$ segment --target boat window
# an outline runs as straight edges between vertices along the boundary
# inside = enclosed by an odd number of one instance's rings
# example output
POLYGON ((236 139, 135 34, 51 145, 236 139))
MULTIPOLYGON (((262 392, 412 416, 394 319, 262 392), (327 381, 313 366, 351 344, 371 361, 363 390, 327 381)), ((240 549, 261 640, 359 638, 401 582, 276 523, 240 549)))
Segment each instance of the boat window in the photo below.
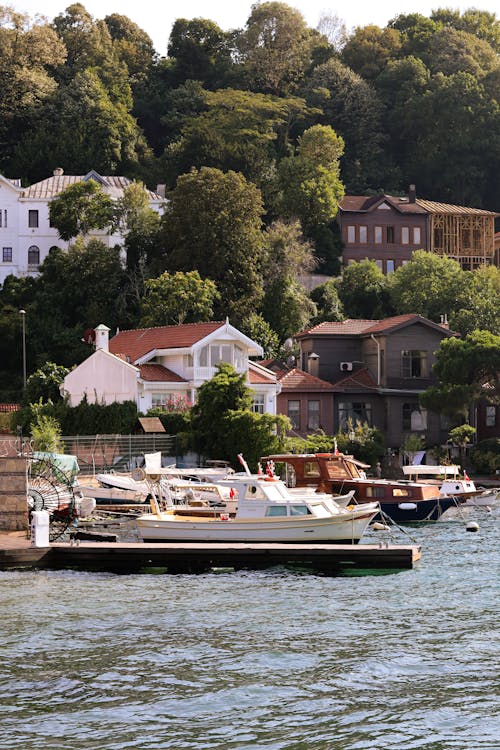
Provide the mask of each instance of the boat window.
POLYGON ((320 477, 320 470, 319 466, 317 462, 305 462, 304 471, 304 476, 309 477, 320 477))
POLYGON ((311 512, 307 506, 305 505, 290 505, 290 515, 294 516, 301 515, 306 515, 311 514, 311 512))
POLYGON ((328 461, 326 464, 328 472, 328 476, 330 479, 345 478, 350 478, 350 474, 347 469, 345 465, 338 461, 328 461))
POLYGON ((287 516, 287 505, 274 505, 266 508, 266 516, 287 516))
POLYGON ((265 497, 264 492, 257 486, 253 485, 249 485, 246 490, 245 497, 247 499, 264 499, 265 497))
POLYGON ((366 486, 366 496, 374 498, 383 498, 386 492, 386 488, 384 486, 380 486, 374 485, 376 486, 366 486))
POLYGON ((407 497, 411 494, 409 490, 405 488, 393 488, 393 496, 396 497, 403 497, 403 496, 407 497))

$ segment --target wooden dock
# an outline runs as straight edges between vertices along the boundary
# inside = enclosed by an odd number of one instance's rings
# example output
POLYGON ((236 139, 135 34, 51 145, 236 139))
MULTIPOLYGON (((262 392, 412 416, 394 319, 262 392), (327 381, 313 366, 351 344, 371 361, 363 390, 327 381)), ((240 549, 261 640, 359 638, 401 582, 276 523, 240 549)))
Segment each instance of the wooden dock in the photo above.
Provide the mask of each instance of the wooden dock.
POLYGON ((0 570, 27 568, 75 569, 126 573, 156 568, 163 569, 167 572, 204 572, 215 568, 242 569, 259 569, 277 566, 296 566, 322 572, 335 573, 350 569, 411 569, 421 556, 421 547, 417 545, 368 544, 348 545, 323 544, 211 543, 172 543, 78 542, 57 542, 42 548, 32 547, 28 539, 0 534, 0 570))

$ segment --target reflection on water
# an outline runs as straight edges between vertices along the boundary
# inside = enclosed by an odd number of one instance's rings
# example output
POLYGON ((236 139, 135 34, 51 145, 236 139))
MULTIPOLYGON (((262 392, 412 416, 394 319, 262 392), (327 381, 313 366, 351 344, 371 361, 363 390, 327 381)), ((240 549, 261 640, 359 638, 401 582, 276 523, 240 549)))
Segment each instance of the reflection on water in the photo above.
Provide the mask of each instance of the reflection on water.
POLYGON ((121 576, 70 572, 0 572, 1 639, 0 732, 2 750, 160 749, 192 750, 265 748, 269 750, 362 750, 366 749, 489 750, 500 747, 500 723, 498 717, 498 593, 500 512, 475 516, 482 528, 478 534, 467 533, 461 520, 411 530, 423 549, 423 559, 414 570, 387 575, 327 577, 280 569, 266 571, 173 576, 149 574, 121 576))

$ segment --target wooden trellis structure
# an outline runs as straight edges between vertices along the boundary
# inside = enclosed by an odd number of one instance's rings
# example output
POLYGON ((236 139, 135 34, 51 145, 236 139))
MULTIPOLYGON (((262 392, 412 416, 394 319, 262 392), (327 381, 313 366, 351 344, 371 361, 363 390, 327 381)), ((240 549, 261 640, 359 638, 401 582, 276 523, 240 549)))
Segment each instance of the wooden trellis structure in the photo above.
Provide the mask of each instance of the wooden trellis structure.
MULTIPOLYGON (((458 261, 464 270, 472 270, 482 265, 492 264, 494 260, 494 219, 498 215, 492 212, 482 211, 475 212, 471 209, 458 209, 456 213, 449 211, 436 212, 431 211, 428 218, 429 224, 429 230, 428 234, 431 251, 458 261)), ((450 205, 448 209, 454 209, 450 205)))

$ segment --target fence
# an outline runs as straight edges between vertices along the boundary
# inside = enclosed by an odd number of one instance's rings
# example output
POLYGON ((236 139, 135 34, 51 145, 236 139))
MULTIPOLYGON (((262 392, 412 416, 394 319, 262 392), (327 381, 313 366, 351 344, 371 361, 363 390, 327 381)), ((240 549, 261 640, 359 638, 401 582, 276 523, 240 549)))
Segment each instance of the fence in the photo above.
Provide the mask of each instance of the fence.
POLYGON ((175 464, 178 460, 176 436, 161 434, 137 435, 117 435, 65 436, 62 439, 64 446, 64 452, 76 456, 82 473, 94 473, 98 471, 129 471, 142 464, 145 453, 161 452, 163 460, 175 464))

